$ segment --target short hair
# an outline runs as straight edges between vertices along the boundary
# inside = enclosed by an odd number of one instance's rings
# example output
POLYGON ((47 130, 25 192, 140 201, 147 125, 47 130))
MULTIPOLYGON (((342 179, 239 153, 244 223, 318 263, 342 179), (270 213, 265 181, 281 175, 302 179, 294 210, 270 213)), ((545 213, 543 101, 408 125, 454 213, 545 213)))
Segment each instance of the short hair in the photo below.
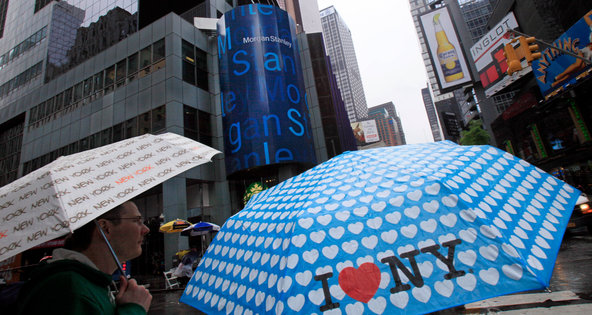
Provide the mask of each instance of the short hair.
MULTIPOLYGON (((80 252, 86 250, 90 245, 92 240, 92 236, 96 228, 94 220, 75 230, 65 238, 64 248, 80 252)), ((120 218, 125 204, 129 201, 126 201, 100 216, 95 220, 102 219, 107 219, 112 221, 115 225, 119 225, 121 222, 120 218)))

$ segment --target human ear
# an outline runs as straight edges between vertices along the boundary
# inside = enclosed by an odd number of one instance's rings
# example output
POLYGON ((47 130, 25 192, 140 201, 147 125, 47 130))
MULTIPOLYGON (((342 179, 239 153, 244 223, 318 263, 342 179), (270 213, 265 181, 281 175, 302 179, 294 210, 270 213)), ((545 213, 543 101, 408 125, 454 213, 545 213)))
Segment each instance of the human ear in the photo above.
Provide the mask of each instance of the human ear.
MULTIPOLYGON (((103 219, 99 219, 98 221, 97 219, 98 225, 98 227, 102 230, 105 235, 109 234, 110 228, 110 224, 108 220, 103 219)), ((101 232, 99 231, 98 231, 99 233, 101 232)))

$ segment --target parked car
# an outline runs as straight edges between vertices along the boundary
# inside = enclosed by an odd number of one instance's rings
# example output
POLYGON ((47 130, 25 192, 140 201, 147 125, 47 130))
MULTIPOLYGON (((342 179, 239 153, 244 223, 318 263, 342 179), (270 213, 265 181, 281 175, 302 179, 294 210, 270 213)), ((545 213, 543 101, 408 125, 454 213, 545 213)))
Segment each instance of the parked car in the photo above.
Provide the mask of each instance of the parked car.
POLYGON ((589 233, 592 234, 592 204, 590 200, 586 194, 582 193, 580 197, 577 199, 576 204, 573 211, 567 226, 567 230, 570 231, 586 227, 589 233))

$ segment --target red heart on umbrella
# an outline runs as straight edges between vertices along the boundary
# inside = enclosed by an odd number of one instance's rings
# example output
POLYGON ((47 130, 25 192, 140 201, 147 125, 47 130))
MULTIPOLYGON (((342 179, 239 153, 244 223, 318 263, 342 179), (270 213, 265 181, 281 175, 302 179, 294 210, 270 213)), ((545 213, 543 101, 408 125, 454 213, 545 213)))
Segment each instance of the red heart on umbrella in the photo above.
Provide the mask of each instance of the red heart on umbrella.
POLYGON ((340 273, 338 279, 339 285, 346 294, 356 300, 366 303, 375 295, 380 283, 381 276, 379 268, 374 263, 363 263, 358 269, 351 267, 344 268, 340 273))

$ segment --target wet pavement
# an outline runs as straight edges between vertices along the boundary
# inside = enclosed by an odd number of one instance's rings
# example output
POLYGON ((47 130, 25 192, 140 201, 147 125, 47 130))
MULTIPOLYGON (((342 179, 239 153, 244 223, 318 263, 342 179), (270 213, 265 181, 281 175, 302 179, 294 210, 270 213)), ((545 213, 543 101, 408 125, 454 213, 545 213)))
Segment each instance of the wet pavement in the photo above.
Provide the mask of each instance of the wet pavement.
MULTIPOLYGON (((586 231, 578 233, 573 233, 569 236, 565 238, 560 249, 549 288, 551 292, 570 291, 576 294, 579 298, 578 304, 585 303, 592 303, 592 237, 586 231)), ((138 279, 140 283, 149 283, 153 297, 153 301, 150 310, 148 314, 158 315, 177 314, 205 314, 181 302, 178 301, 184 291, 180 289, 164 290, 164 277, 149 277, 151 278, 138 279)), ((566 312, 560 310, 561 305, 550 304, 546 310, 553 310, 553 307, 559 307, 556 311, 560 313, 572 313, 568 311, 566 312)), ((518 311, 522 314, 529 314, 523 309, 518 311)), ((582 312, 576 310, 576 314, 582 312)), ((474 313, 468 311, 464 313, 474 313)))
POLYGON ((556 263, 550 285, 550 291, 558 291, 569 290, 577 294, 582 298, 592 300, 592 237, 586 232, 582 231, 581 233, 569 235, 565 238, 561 246, 556 263))

